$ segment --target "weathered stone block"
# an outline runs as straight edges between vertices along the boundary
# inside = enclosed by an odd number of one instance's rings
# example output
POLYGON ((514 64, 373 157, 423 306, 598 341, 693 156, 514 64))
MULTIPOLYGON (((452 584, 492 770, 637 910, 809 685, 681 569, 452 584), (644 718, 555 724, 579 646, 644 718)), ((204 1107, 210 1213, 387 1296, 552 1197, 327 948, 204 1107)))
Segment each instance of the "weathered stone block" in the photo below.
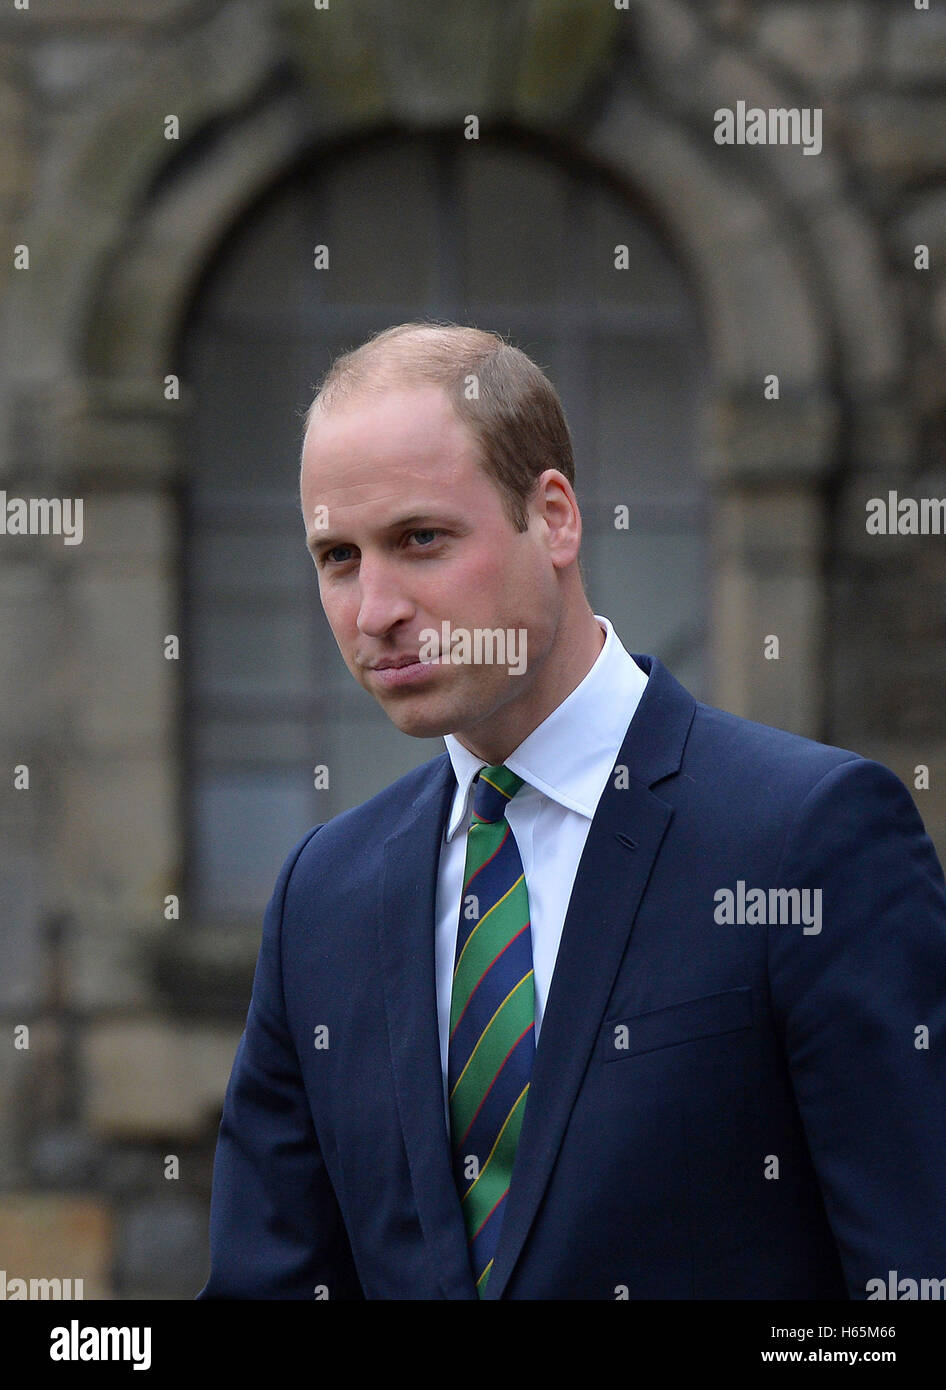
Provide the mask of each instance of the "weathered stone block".
MULTIPOLYGON (((6 1189, 23 1182, 26 1176, 19 1131, 19 1118, 22 1114, 22 1101, 29 1094, 33 1072, 30 1053, 14 1047, 14 1027, 19 1022, 28 1022, 27 1018, 18 1021, 15 1012, 0 1017, 0 1113, 4 1118, 0 1126, 0 1188, 6 1189)), ((4 1199, 0 1195, 0 1209, 4 1199)))
POLYGON ((822 653, 819 640, 823 621, 818 578, 813 570, 801 572, 770 565, 766 572, 744 568, 720 567, 714 587, 719 618, 714 638, 714 667, 717 683, 714 703, 743 716, 810 737, 818 737, 821 715, 822 653), (768 659, 765 654, 766 638, 778 637, 779 659, 768 659))
POLYGON ((810 224, 831 301, 830 318, 838 327, 843 355, 843 373, 849 388, 875 388, 887 385, 899 370, 904 351, 901 322, 893 287, 888 280, 879 237, 869 223, 853 208, 839 200, 813 216, 810 224))
POLYGON ((239 1030, 193 1025, 184 1026, 153 1020, 103 1022, 92 1025, 82 1044, 89 1123, 95 1133, 119 1137, 154 1137, 186 1139, 200 1134, 218 1116, 239 1039, 239 1030))
POLYGON ((90 1185, 97 1182, 104 1149, 90 1136, 74 1125, 60 1124, 43 1130, 35 1139, 30 1152, 30 1164, 33 1177, 44 1185, 62 1189, 90 1185))
POLYGON ((147 922, 129 913, 122 914, 113 902, 95 909, 88 898, 82 900, 77 894, 63 946, 63 960, 70 1002, 74 1007, 87 1010, 144 1009, 155 1005, 155 991, 150 963, 153 939, 168 929, 161 915, 163 896, 155 895, 153 921, 147 922))
POLYGON ((170 889, 166 886, 175 877, 178 853, 175 766, 172 748, 157 756, 129 752, 125 756, 100 754, 73 761, 61 771, 62 798, 60 803, 55 852, 63 881, 57 888, 74 886, 80 896, 92 890, 124 908, 132 904, 143 914, 170 889))
POLYGON ((936 84, 941 86, 946 68, 946 12, 934 3, 927 11, 917 11, 913 5, 905 5, 898 13, 890 14, 887 18, 884 48, 887 71, 895 81, 911 84, 936 84))
POLYGON ((26 198, 32 171, 32 156, 29 138, 29 121, 27 107, 20 87, 7 73, 0 71, 0 128, 3 132, 3 138, 0 142, 0 199, 15 205, 26 198))
POLYGON ((56 704, 50 670, 51 650, 56 635, 57 617, 53 609, 54 595, 38 559, 35 538, 21 536, 0 536, 0 677, 0 743, 11 756, 41 737, 51 723, 56 704))
MULTIPOLYGON (((42 957, 40 937, 40 920, 44 866, 36 850, 6 837, 0 862, 0 962, 0 1006, 4 1009, 32 1009, 41 987, 42 957)), ((9 796, 28 797, 31 793, 24 791, 9 796)))
MULTIPOLYGON (((170 578, 157 569, 149 572, 139 560, 132 569, 123 564, 85 566, 76 577, 74 590, 73 667, 77 693, 73 698, 72 710, 74 731, 87 749, 117 751, 166 744, 172 734, 170 726, 175 679, 180 662, 164 659, 165 637, 178 626, 173 609, 170 578)), ((98 499, 92 498, 88 510, 93 513, 98 499)))
POLYGON ((794 76, 810 82, 815 93, 838 89, 858 79, 866 70, 871 58, 870 31, 871 21, 870 6, 855 0, 828 0, 815 4, 808 0, 779 0, 763 9, 759 6, 755 37, 759 49, 794 76))
POLYGON ((781 396, 776 400, 764 399, 761 374, 757 389, 751 396, 744 392, 711 400, 707 408, 708 465, 716 476, 759 481, 767 477, 779 482, 788 478, 823 474, 832 464, 837 435, 838 411, 835 403, 819 393, 781 396))
POLYGON ((901 392, 886 397, 877 395, 859 401, 852 418, 849 445, 849 453, 857 470, 875 470, 887 473, 895 473, 915 463, 917 441, 916 424, 901 392))
POLYGON ((823 619, 819 554, 823 541, 823 522, 816 494, 803 488, 775 488, 758 492, 740 491, 719 500, 713 544, 714 606, 717 617, 714 635, 713 667, 716 681, 713 701, 737 714, 810 736, 817 736, 820 721, 823 619), (778 656, 766 656, 766 639, 778 638, 778 656))
POLYGON ((155 1191, 164 1180, 164 1163, 163 1146, 142 1147, 131 1144, 124 1145, 112 1142, 105 1146, 103 1159, 97 1171, 102 1188, 107 1192, 125 1198, 155 1191))
MULTIPOLYGON (((761 379, 765 371, 779 371, 798 389, 822 378, 824 348, 803 261, 778 233, 743 164, 741 150, 713 148, 713 158, 704 158, 677 126, 662 121, 629 85, 620 87, 605 116, 587 135, 588 153, 616 164, 639 186, 648 188, 654 203, 672 216, 677 236, 699 277, 717 381, 741 387, 761 379)), ((712 114, 707 115, 707 143, 712 141, 712 114)), ((714 91, 723 90, 714 78, 714 91)))
POLYGON ((772 559, 786 560, 790 557, 810 561, 820 553, 824 538, 824 520, 817 491, 806 487, 776 486, 756 491, 742 490, 720 502, 716 512, 716 558, 729 561, 734 557, 752 557, 754 561, 763 564, 772 559))
POLYGON ((318 10, 304 0, 279 0, 291 49, 319 104, 328 103, 342 118, 369 123, 386 118, 415 123, 456 121, 472 113, 487 122, 515 115, 541 123, 557 123, 579 102, 602 72, 621 27, 615 7, 592 0, 517 0, 500 7, 487 0, 441 0, 434 24, 426 0, 406 0, 394 7, 381 0, 362 0, 318 10))
POLYGON ((887 91, 853 99, 844 109, 845 137, 855 154, 873 173, 900 183, 918 179, 932 172, 940 172, 946 163, 946 99, 937 93, 919 93, 910 97, 887 91))
MULTIPOLYGON (((715 141, 716 111, 725 108, 735 112, 740 99, 748 108, 822 111, 821 147, 817 154, 805 154, 803 144, 739 144, 715 146, 717 160, 722 159, 756 190, 763 179, 774 178, 783 192, 782 196, 800 204, 823 201, 842 185, 842 172, 837 156, 832 112, 824 106, 818 92, 809 97, 774 79, 770 68, 754 62, 742 52, 728 47, 709 53, 705 63, 697 68, 678 98, 702 125, 708 141, 715 141)), ((814 114, 798 122, 799 137, 807 130, 810 143, 817 133, 814 114)))
MULTIPOLYGON (((110 413, 108 408, 94 414, 83 414, 76 422, 67 442, 69 466, 80 476, 88 476, 97 481, 114 478, 121 487, 162 480, 171 474, 178 463, 178 450, 175 432, 178 422, 171 416, 162 396, 164 379, 156 377, 142 389, 150 389, 153 418, 146 418, 143 412, 136 418, 124 412, 120 406, 110 413), (160 418, 161 411, 168 411, 164 419, 160 418)), ((124 346, 120 330, 110 342, 115 356, 124 346)), ((105 330, 100 319, 96 332, 105 330)), ((168 374, 176 364, 168 366, 168 374)))
POLYGON ((112 1217, 107 1207, 94 1199, 68 1196, 12 1194, 0 1201, 0 1260, 8 1282, 13 1278, 62 1279, 83 1279, 83 1299, 104 1299, 112 1296, 110 1269, 112 1254, 112 1217))
MULTIPOLYGON (((30 74, 35 93, 44 104, 61 105, 72 103, 83 97, 98 84, 100 90, 114 82, 116 72, 130 72, 140 60, 140 48, 131 40, 113 31, 71 32, 61 35, 44 28, 41 32, 44 37, 29 46, 30 74)), ((126 6, 126 14, 132 9, 126 6)))
POLYGON ((931 307, 930 322, 937 342, 940 347, 946 348, 946 279, 934 291, 931 307))
MULTIPOLYGON (((205 1278, 208 1253, 208 1215, 206 1205, 181 1191, 167 1196, 141 1200, 132 1205, 124 1219, 118 1244, 116 1275, 122 1289, 136 1297, 161 1296, 193 1297, 205 1278)), ((180 1182, 167 1182, 167 1188, 181 1188, 180 1182)))
POLYGON ((682 0, 635 0, 629 11, 635 45, 644 56, 649 70, 661 71, 668 67, 679 67, 705 59, 706 45, 703 31, 698 18, 691 5, 682 0))
POLYGON ((922 282, 922 277, 931 274, 915 270, 915 247, 920 244, 929 246, 931 273, 946 272, 946 188, 932 188, 911 199, 907 207, 895 220, 892 229, 892 238, 897 246, 899 263, 908 268, 922 282))
POLYGON ((177 525, 173 506, 168 496, 158 492, 98 492, 90 490, 85 497, 85 526, 82 555, 86 561, 125 567, 136 561, 150 572, 150 565, 165 563, 177 543, 177 525))

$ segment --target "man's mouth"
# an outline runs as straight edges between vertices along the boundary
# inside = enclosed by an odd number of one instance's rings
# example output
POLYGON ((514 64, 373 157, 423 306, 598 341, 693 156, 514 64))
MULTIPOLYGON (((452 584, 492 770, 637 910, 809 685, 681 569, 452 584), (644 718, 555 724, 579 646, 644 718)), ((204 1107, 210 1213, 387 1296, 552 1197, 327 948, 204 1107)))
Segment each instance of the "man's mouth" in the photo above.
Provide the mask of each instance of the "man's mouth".
POLYGON ((390 659, 383 659, 373 664, 370 669, 378 670, 391 669, 396 669, 405 666, 418 663, 420 659, 417 655, 406 654, 390 659))
POLYGON ((387 688, 392 688, 418 684, 429 678, 431 674, 439 668, 439 662, 423 662, 416 656, 405 656, 383 660, 371 667, 375 681, 387 688))

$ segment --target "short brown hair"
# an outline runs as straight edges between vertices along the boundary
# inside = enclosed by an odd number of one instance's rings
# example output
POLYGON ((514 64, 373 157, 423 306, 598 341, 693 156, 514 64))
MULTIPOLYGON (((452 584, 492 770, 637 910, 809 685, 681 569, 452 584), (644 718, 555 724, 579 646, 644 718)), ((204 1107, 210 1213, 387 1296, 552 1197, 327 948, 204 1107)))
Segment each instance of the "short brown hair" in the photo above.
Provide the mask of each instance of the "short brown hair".
POLYGON ((499 488, 508 517, 517 531, 527 530, 526 507, 539 475, 548 468, 558 469, 574 487, 574 460, 571 440, 561 401, 547 377, 527 355, 504 340, 499 334, 453 323, 409 322, 381 331, 359 347, 336 358, 323 379, 306 416, 306 428, 316 412, 361 391, 374 391, 412 383, 440 385, 446 392, 459 418, 469 427, 480 447, 482 468, 499 488))

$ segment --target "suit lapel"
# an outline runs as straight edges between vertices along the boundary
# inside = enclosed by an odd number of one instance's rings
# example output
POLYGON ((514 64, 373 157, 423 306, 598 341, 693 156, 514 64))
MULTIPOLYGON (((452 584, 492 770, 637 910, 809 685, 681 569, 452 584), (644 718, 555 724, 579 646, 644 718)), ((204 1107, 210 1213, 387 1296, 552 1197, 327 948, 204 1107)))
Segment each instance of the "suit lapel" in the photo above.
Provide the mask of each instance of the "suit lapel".
POLYGON ((648 682, 614 765, 628 768, 629 783, 625 789, 610 776, 593 818, 571 895, 538 1043, 528 1101, 495 1259, 484 1297, 501 1298, 540 1205, 602 1021, 635 916, 673 810, 649 788, 678 770, 696 702, 653 657, 635 656, 637 663, 650 674, 648 682))
POLYGON ((456 784, 449 758, 445 753, 425 788, 409 810, 402 825, 385 843, 382 894, 382 916, 379 925, 380 957, 397 1102, 420 1223, 435 1262, 438 1279, 447 1299, 476 1299, 464 1225, 453 1175, 444 1107, 435 977, 435 926, 437 881, 443 829, 456 784))

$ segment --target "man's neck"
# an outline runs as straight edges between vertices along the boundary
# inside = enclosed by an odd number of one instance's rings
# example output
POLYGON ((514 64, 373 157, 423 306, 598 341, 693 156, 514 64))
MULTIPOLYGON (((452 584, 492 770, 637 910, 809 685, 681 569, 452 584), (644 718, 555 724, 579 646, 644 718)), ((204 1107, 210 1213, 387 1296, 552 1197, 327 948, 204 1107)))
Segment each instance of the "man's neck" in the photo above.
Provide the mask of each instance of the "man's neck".
POLYGON ((506 707, 490 723, 489 728, 454 733, 454 738, 476 756, 484 758, 489 765, 498 766, 578 687, 595 663, 606 640, 606 633, 588 608, 587 621, 582 624, 580 639, 576 641, 569 662, 554 673, 554 682, 530 710, 528 719, 522 719, 520 712, 506 707), (501 718, 508 710, 508 719, 501 718))

